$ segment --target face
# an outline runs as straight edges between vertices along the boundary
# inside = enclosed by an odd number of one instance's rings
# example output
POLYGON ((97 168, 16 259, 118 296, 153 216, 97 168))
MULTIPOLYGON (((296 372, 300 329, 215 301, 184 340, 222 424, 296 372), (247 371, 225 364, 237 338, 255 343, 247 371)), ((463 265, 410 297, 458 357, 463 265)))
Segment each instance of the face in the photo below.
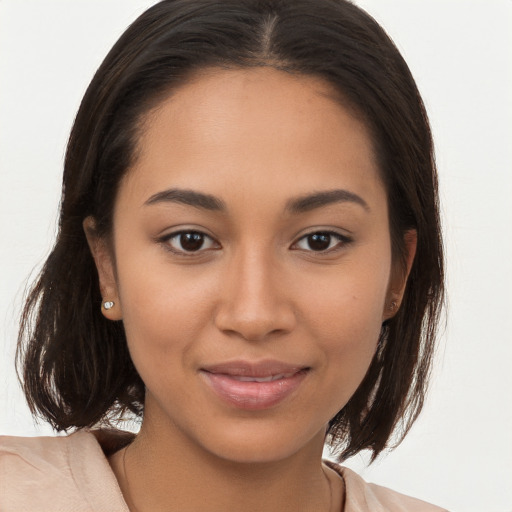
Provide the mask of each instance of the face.
POLYGON ((100 275, 103 297, 117 304, 104 315, 123 321, 132 359, 147 388, 144 424, 152 422, 183 441, 218 457, 247 462, 281 459, 323 442, 327 422, 345 405, 362 380, 374 355, 382 323, 390 315, 389 302, 399 300, 404 282, 393 273, 386 193, 375 162, 371 141, 364 125, 336 100, 329 85, 313 77, 297 77, 275 70, 265 69, 205 71, 176 91, 147 117, 139 143, 139 157, 121 183, 114 210, 113 255, 99 243, 91 242, 100 275))

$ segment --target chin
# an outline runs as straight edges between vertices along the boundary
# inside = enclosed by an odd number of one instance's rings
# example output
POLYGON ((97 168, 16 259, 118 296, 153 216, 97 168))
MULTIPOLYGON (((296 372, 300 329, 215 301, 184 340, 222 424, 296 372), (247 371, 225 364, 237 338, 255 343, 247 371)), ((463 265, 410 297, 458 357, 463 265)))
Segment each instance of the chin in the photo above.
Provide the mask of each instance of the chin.
POLYGON ((275 463, 289 458, 305 450, 317 449, 320 457, 322 453, 325 429, 323 427, 315 434, 304 432, 297 432, 297 425, 289 429, 274 426, 250 425, 235 425, 218 432, 218 436, 211 432, 206 443, 202 443, 203 448, 219 458, 238 464, 256 464, 275 463))

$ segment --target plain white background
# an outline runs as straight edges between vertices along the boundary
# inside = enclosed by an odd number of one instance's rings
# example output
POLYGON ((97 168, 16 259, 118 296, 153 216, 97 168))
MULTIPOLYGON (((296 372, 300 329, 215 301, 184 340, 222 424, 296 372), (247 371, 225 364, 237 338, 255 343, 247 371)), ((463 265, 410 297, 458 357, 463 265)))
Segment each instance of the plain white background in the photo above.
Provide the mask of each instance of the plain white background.
MULTIPOLYGON (((367 479, 447 507, 454 512, 512 512, 512 371, 512 94, 512 0, 361 0, 356 3, 369 11, 387 29, 410 65, 429 110, 435 137, 440 176, 443 217, 446 245, 449 307, 447 325, 440 343, 431 391, 425 410, 405 441, 395 450, 366 469, 364 457, 357 457, 348 463, 367 479)), ((102 58, 129 23, 154 1, 139 0, 0 0, 0 417, 0 433, 12 435, 51 434, 49 427, 35 425, 26 407, 13 370, 16 325, 28 276, 39 268, 53 241, 65 144, 79 101, 102 58)))

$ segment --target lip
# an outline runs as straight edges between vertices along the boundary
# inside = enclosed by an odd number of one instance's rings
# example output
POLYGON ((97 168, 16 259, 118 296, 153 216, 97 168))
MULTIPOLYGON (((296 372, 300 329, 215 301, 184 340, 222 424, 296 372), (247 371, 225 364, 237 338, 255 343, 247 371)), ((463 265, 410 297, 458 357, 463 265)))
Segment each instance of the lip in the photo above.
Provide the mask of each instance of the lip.
POLYGON ((309 367, 272 360, 266 360, 258 362, 238 361, 229 362, 203 367, 200 372, 211 390, 225 402, 238 408, 252 410, 262 410, 278 405, 295 391, 300 385, 309 371, 309 367))

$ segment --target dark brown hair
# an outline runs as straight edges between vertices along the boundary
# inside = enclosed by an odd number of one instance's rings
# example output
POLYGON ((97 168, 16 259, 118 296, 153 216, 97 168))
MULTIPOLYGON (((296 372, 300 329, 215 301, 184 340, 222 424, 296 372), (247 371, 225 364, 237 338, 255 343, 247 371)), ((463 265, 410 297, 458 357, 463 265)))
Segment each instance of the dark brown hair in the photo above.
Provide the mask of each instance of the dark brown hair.
POLYGON ((100 311, 101 298, 96 269, 81 225, 86 216, 94 216, 99 236, 110 235, 113 208, 120 179, 134 161, 140 123, 146 113, 175 88, 186 83, 195 71, 208 67, 243 68, 266 65, 290 73, 320 77, 336 88, 344 102, 360 115, 371 132, 388 197, 393 258, 404 264, 404 234, 411 229, 417 230, 417 252, 400 309, 393 319, 384 323, 377 350, 367 374, 352 398, 329 423, 328 440, 343 458, 369 448, 375 457, 387 446, 393 432, 400 426, 399 439, 407 432, 422 408, 443 294, 443 262, 438 207, 437 180, 430 129, 422 100, 406 63, 386 33, 367 13, 345 0, 168 0, 158 3, 137 19, 118 40, 96 73, 82 101, 69 140, 65 161, 59 232, 55 246, 29 296, 22 317, 17 360, 29 406, 59 430, 86 427, 107 422, 129 411, 142 416, 144 404, 144 385, 132 363, 127 347, 122 323, 105 320, 100 311))

